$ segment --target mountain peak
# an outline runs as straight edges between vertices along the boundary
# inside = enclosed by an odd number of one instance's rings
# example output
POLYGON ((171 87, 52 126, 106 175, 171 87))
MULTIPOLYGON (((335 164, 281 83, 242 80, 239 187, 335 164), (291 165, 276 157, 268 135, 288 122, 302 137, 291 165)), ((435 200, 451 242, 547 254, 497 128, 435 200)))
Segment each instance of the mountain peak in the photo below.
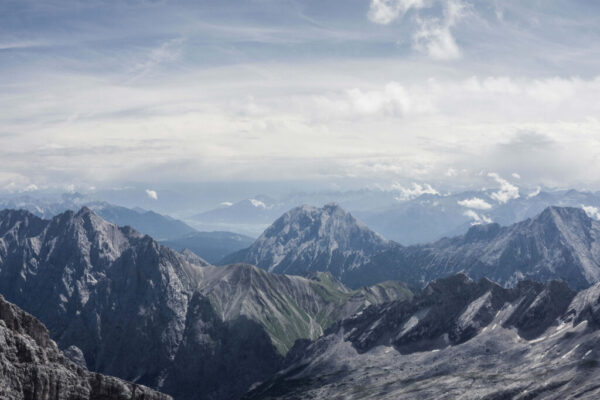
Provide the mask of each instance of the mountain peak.
POLYGON ((268 227, 249 249, 225 258, 222 263, 246 262, 274 272, 303 275, 316 271, 328 271, 339 280, 345 272, 365 263, 371 256, 389 246, 389 242, 359 221, 337 204, 331 203, 321 208, 307 205, 293 208, 284 214, 268 227))
POLYGON ((583 221, 591 220, 582 208, 573 207, 549 206, 543 210, 540 214, 533 219, 536 221, 552 221, 567 220, 573 222, 578 220, 583 221))

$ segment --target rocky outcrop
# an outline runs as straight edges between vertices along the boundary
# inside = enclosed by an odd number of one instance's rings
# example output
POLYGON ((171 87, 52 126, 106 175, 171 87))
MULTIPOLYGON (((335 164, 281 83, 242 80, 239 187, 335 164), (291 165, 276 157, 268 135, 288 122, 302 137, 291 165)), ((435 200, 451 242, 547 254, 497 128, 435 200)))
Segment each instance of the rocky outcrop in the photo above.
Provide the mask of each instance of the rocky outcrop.
POLYGON ((47 329, 40 321, 7 301, 0 295, 0 397, 7 399, 38 399, 57 400, 61 399, 118 400, 169 400, 169 396, 154 391, 148 388, 123 381, 119 379, 90 372, 73 362, 59 351, 54 341, 50 339, 47 329))
POLYGON ((597 309, 600 302, 600 283, 577 294, 562 282, 554 281, 543 284, 527 281, 520 282, 513 288, 506 289, 486 279, 474 282, 462 274, 431 283, 411 300, 373 306, 335 325, 321 338, 313 342, 299 342, 291 351, 281 372, 248 393, 246 399, 342 398, 347 399, 455 399, 596 399, 600 394, 600 387, 597 383, 600 376, 600 333, 597 309))

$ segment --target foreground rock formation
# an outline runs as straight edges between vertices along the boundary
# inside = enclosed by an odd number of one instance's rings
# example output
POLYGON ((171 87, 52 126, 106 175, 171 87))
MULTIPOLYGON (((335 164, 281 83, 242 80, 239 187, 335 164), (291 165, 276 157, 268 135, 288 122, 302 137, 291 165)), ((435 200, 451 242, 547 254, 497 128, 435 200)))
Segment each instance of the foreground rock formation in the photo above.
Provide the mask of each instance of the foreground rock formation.
POLYGON ((90 372, 72 361, 59 351, 54 341, 50 339, 48 331, 40 321, 7 301, 0 295, 0 398, 4 399, 91 400, 170 400, 169 396, 154 391, 146 387, 126 382, 116 378, 90 372))

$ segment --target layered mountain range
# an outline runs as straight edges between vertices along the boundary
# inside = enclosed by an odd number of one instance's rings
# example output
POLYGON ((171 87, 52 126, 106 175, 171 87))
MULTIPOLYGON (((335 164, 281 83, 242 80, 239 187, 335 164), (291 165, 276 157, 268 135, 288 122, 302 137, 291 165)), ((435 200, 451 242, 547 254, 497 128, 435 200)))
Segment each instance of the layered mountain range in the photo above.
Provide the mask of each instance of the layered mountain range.
POLYGON ((584 207, 592 214, 600 215, 600 193, 572 190, 544 190, 540 188, 522 188, 505 181, 502 186, 497 184, 489 188, 449 193, 441 193, 425 184, 391 188, 387 190, 373 189, 303 193, 293 193, 276 198, 258 195, 235 202, 223 204, 212 210, 193 215, 187 220, 192 226, 204 230, 227 230, 245 233, 255 237, 261 234, 271 223, 288 210, 300 204, 309 204, 320 206, 335 201, 385 238, 407 245, 428 243, 442 238, 464 234, 473 223, 492 222, 508 225, 533 217, 549 206, 584 207))
POLYGON ((521 279, 547 280, 562 279, 575 289, 585 288, 600 280, 600 223, 590 217, 581 208, 549 207, 533 218, 505 227, 495 223, 472 226, 466 234, 423 245, 404 246, 384 239, 336 205, 328 205, 322 208, 304 206, 293 209, 280 218, 260 236, 252 246, 226 257, 222 262, 248 262, 273 272, 303 275, 312 271, 328 271, 350 287, 358 287, 388 280, 401 280, 418 289, 433 279, 463 272, 474 278, 487 277, 505 286, 511 286, 521 279))
POLYGON ((119 379, 90 372, 83 366, 76 363, 60 351, 50 337, 46 328, 39 320, 10 303, 0 296, 0 397, 4 399, 37 399, 58 400, 62 399, 83 400, 170 400, 169 396, 154 391, 146 387, 125 382, 119 379))
POLYGON ((350 318, 335 324, 318 341, 299 341, 288 357, 280 372, 248 393, 244 399, 298 399, 321 398, 368 399, 594 399, 600 397, 600 367, 600 284, 575 294, 564 282, 552 281, 545 284, 522 280, 512 288, 506 289, 486 279, 476 282, 463 275, 457 275, 430 283, 412 299, 372 306, 350 318))
POLYGON ((253 383, 267 378, 280 367, 284 356, 296 339, 317 339, 329 325, 342 318, 347 317, 372 304, 410 297, 410 291, 400 283, 386 283, 355 291, 349 290, 329 274, 319 273, 307 278, 272 274, 249 265, 233 265, 223 268, 212 267, 192 253, 181 254, 159 244, 155 240, 128 227, 119 227, 106 221, 87 207, 77 212, 68 211, 49 220, 42 219, 26 211, 7 210, 0 212, 0 293, 44 322, 60 347, 84 355, 87 366, 92 370, 113 375, 157 388, 178 398, 234 399, 238 397, 253 383))

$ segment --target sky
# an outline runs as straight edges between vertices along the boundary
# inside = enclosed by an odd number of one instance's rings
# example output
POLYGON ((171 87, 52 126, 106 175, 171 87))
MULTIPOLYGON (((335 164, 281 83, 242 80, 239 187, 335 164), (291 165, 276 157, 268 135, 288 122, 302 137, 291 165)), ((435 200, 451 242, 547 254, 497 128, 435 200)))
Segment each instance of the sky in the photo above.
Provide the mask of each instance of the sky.
POLYGON ((337 188, 347 186, 410 187, 415 184, 452 188, 492 186, 506 180, 526 186, 600 189, 600 4, 593 0, 336 0, 112 1, 0 0, 0 191, 25 192, 48 189, 85 191, 139 183, 150 199, 160 196, 160 188, 216 182, 260 185, 279 182, 337 188))

